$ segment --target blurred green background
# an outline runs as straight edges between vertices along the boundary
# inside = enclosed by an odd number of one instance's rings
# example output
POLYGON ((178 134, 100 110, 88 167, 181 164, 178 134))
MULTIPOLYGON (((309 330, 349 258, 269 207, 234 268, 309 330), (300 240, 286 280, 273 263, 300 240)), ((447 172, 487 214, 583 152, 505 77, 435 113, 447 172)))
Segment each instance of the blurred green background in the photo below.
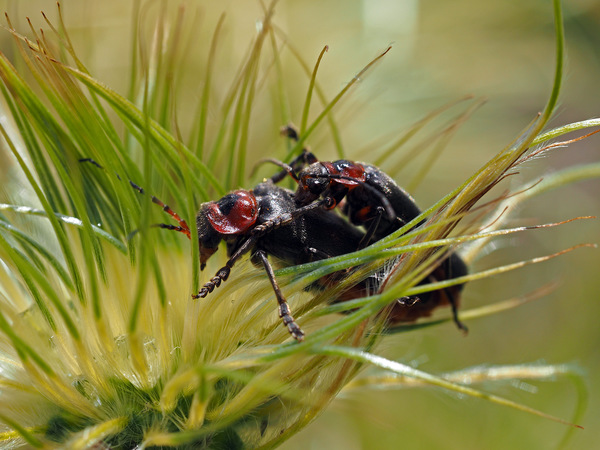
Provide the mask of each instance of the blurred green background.
MULTIPOLYGON (((420 205, 427 206, 464 180, 512 140, 543 108, 551 87, 554 70, 554 37, 552 7, 549 1, 496 2, 389 0, 280 0, 273 20, 311 66, 324 45, 330 45, 317 77, 329 99, 333 97, 361 67, 392 43, 392 51, 363 79, 335 113, 349 158, 369 160, 368 150, 383 145, 433 109, 469 94, 488 100, 459 130, 445 151, 413 194, 420 205)), ((574 383, 565 377, 548 382, 507 382, 476 386, 570 421, 578 402, 588 402, 586 413, 567 448, 595 448, 600 440, 600 325, 600 251, 584 248, 544 263, 468 285, 464 292, 463 307, 470 308, 521 295, 555 280, 560 284, 554 293, 520 308, 469 323, 470 333, 466 338, 451 325, 386 338, 379 353, 435 374, 480 365, 539 363, 572 363, 583 370, 590 397, 578 398, 574 383)), ((442 449, 511 448, 544 449, 557 447, 569 427, 484 401, 461 397, 434 388, 376 392, 358 391, 341 395, 318 420, 283 446, 287 449, 438 448, 442 449)), ((186 120, 197 100, 210 39, 221 11, 227 12, 218 59, 218 78, 232 79, 262 14, 259 2, 234 0, 224 2, 172 1, 163 3, 174 18, 180 5, 185 6, 187 32, 197 27, 198 40, 182 49, 186 63, 174 71, 179 83, 177 114, 185 134, 190 125, 186 120)), ((78 55, 96 78, 120 93, 127 94, 131 61, 132 2, 109 0, 101 2, 63 1, 64 18, 78 55)), ((567 51, 566 75, 554 126, 599 116, 600 108, 600 2, 591 0, 572 0, 564 4, 567 51)), ((577 244, 600 241, 598 219, 520 234, 501 240, 474 264, 473 271, 552 253, 577 244)), ((600 215, 600 180, 578 184, 546 194, 522 206, 509 224, 514 225, 554 222, 582 215, 600 215)), ((528 163, 502 187, 514 187, 560 168, 600 160, 600 138, 596 136, 528 163)), ((282 121, 268 95, 258 96, 250 139, 250 159, 283 152, 284 146, 277 130, 282 121)), ((52 19, 56 17, 55 0, 21 2, 0 1, 17 29, 27 32, 26 15, 37 28, 46 26, 38 11, 43 10, 52 19)), ((299 122, 308 80, 294 59, 284 51, 286 91, 293 120, 299 122)), ((334 148, 326 127, 321 127, 310 140, 313 150, 324 160, 334 158, 334 148)), ((143 45, 150 46, 150 33, 161 2, 142 2, 143 45)), ((13 49, 9 32, 0 32, 0 50, 10 55, 13 49)), ((400 184, 410 181, 416 166, 408 167, 395 176, 400 184)), ((313 101, 313 117, 321 108, 313 101)))

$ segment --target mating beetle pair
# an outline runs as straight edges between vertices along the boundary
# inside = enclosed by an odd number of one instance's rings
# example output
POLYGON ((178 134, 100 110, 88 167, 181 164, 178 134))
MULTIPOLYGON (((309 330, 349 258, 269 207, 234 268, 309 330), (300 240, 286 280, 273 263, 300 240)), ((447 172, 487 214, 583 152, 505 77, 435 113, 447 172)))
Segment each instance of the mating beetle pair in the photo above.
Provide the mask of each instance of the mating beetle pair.
MULTIPOLYGON (((274 275, 268 256, 272 255, 290 266, 350 253, 388 236, 418 216, 420 211, 411 196, 396 184, 394 180, 375 166, 344 160, 320 163, 312 153, 305 151, 289 165, 270 159, 284 170, 250 190, 236 190, 215 201, 202 204, 196 216, 200 254, 201 269, 205 268, 207 260, 216 252, 221 241, 226 243, 229 259, 193 298, 205 297, 227 279, 236 261, 249 251, 253 264, 264 266, 279 304, 279 315, 293 337, 300 342, 305 334, 295 321, 274 275), (288 175, 299 184, 295 193, 276 184, 288 175), (336 210, 336 206, 341 204, 341 216, 336 210)), ((417 297, 398 299, 391 308, 388 318, 389 323, 413 321, 420 317, 427 316, 438 306, 448 303, 452 308, 454 320, 459 328, 467 330, 457 318, 457 308, 462 284, 422 294, 417 297)), ((423 283, 463 276, 467 273, 466 264, 454 253, 449 253, 439 266, 432 271, 423 283)), ((190 229, 186 222, 161 201, 152 196, 153 201, 158 204, 178 222, 179 226, 160 224, 156 226, 181 232, 190 237, 190 229)), ((365 295, 377 274, 360 282, 337 301, 347 300, 365 295)), ((291 126, 282 130, 290 138, 297 139, 297 133, 291 126)), ((131 183, 140 192, 144 191, 136 185, 131 183)))

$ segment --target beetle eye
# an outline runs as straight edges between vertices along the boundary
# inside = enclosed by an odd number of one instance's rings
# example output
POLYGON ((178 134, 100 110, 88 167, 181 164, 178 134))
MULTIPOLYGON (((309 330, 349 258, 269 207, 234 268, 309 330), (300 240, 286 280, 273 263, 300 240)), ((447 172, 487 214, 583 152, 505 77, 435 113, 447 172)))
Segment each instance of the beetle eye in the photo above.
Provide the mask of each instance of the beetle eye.
POLYGON ((256 198, 252 192, 243 190, 237 190, 225 196, 215 203, 211 203, 207 211, 208 220, 214 229, 221 234, 236 234, 243 233, 256 222, 258 215, 258 206, 256 198))

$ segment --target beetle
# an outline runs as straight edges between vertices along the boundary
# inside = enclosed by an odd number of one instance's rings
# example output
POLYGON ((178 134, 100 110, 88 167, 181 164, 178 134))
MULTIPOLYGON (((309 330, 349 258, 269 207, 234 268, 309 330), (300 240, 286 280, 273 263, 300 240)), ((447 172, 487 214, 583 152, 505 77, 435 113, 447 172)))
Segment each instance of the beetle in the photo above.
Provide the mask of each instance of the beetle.
MULTIPOLYGON (((410 194, 400 187, 390 176, 374 165, 346 160, 339 160, 331 162, 319 161, 316 156, 305 148, 302 153, 288 165, 279 161, 271 159, 265 160, 276 164, 285 169, 271 177, 272 182, 279 182, 289 175, 298 184, 294 197, 297 207, 303 207, 317 201, 323 201, 331 209, 341 204, 341 211, 352 224, 365 227, 365 235, 361 243, 361 247, 380 240, 396 231, 420 215, 421 211, 410 194)), ((389 323, 413 321, 423 316, 429 316, 437 306, 450 304, 452 311, 453 319, 458 328, 466 332, 468 328, 458 319, 458 306, 463 284, 420 294, 414 302, 398 301, 391 309, 389 323)), ((424 284, 463 276, 469 273, 466 264, 455 252, 448 252, 443 260, 420 284, 424 284)), ((294 140, 298 141, 298 132, 291 124, 282 128, 282 134, 294 140)), ((414 227, 422 225, 423 221, 414 227)))
MULTIPOLYGON (((344 160, 322 164, 308 151, 292 162, 293 170, 281 163, 286 169, 250 190, 236 190, 215 201, 202 203, 196 216, 201 269, 205 269, 208 259, 217 251, 221 240, 226 243, 229 260, 192 298, 204 298, 227 279, 236 261, 249 251, 253 264, 264 268, 272 285, 279 307, 279 315, 293 337, 300 342, 305 335, 295 321, 274 275, 273 269, 267 257, 272 255, 290 266, 350 253, 386 236, 417 216, 420 211, 410 196, 398 187, 392 179, 377 168, 344 160), (299 170, 307 184, 313 179, 326 182, 320 193, 312 192, 310 198, 299 198, 300 185, 295 193, 275 185, 289 174, 294 178, 294 170, 299 170), (364 214, 353 215, 349 206, 344 206, 344 212, 353 224, 338 214, 334 208, 344 199, 348 203, 356 191, 363 194, 355 201, 364 214), (313 159, 312 168, 317 163, 339 172, 323 176, 312 176, 303 166, 313 159), (368 184, 368 180, 383 180, 390 189, 381 191, 368 184), (366 233, 355 225, 368 225, 366 233), (374 217, 366 220, 365 209, 374 217), (395 207, 402 213, 396 217, 395 207), (374 173, 372 178, 364 174, 374 173)), ((413 321, 420 317, 429 315, 438 305, 451 304, 455 322, 464 329, 456 314, 457 303, 462 285, 422 294, 418 297, 404 297, 396 300, 389 312, 388 323, 413 321)), ((450 254, 422 283, 445 279, 466 274, 466 266, 456 254, 450 254)), ((380 283, 381 273, 375 273, 360 281, 332 301, 344 301, 368 295, 380 283)), ((154 224, 153 226, 180 232, 191 238, 191 231, 187 223, 157 197, 151 196, 151 200, 178 222, 177 226, 169 224, 154 224)), ((339 273, 322 278, 312 286, 326 286, 338 277, 339 273)), ((130 185, 141 194, 145 194, 144 189, 129 180, 130 185)))

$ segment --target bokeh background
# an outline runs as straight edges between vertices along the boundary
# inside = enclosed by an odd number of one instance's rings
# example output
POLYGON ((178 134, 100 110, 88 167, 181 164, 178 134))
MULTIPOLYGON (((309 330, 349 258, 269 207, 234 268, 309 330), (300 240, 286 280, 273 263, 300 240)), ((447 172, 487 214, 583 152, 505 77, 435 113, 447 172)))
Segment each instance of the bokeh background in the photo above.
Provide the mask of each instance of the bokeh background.
MULTIPOLYGON (((330 45, 319 70, 318 81, 331 99, 361 67, 392 43, 392 51, 358 84, 335 112, 349 157, 368 161, 370 151, 385 144, 433 109, 470 94, 487 100, 459 130, 422 182, 412 192, 420 205, 427 206, 460 183, 512 140, 543 109, 551 87, 554 69, 554 39, 552 7, 549 1, 494 2, 422 0, 279 0, 274 22, 288 41, 311 66, 324 45, 330 45)), ((586 430, 576 431, 567 448, 594 448, 600 440, 600 323, 600 251, 583 248, 551 261, 468 285, 462 302, 466 309, 525 294, 538 287, 556 281, 560 284, 552 294, 511 311, 470 322, 467 338, 450 325, 388 337, 379 353, 436 374, 481 365, 544 363, 572 363, 583 371, 589 393, 579 398, 574 383, 566 377, 544 382, 495 382, 479 387, 568 420, 581 402, 587 402, 586 414, 580 422, 586 430)), ((320 418, 284 445, 286 449, 438 448, 442 449, 511 448, 544 449, 557 447, 569 427, 480 400, 465 398, 437 389, 421 388, 390 391, 353 391, 340 396, 320 418)), ((152 25, 162 6, 174 18, 183 4, 186 32, 195 32, 199 39, 181 48, 185 63, 173 69, 178 83, 178 117, 184 134, 191 125, 187 119, 197 101, 210 39, 220 13, 226 13, 217 66, 218 79, 231 80, 262 15, 260 2, 243 0, 218 2, 172 1, 141 2, 142 45, 151 46, 152 25)), ((127 94, 131 64, 132 11, 136 1, 106 0, 101 2, 62 0, 65 21, 77 53, 95 77, 121 94, 127 94)), ((567 46, 566 74, 559 109, 551 125, 555 126, 600 115, 600 3, 594 0, 571 0, 564 5, 567 46)), ((569 224, 554 229, 533 231, 502 240, 474 264, 474 271, 551 253, 579 243, 600 241, 600 226, 597 219, 569 224)), ((514 225, 553 222, 585 215, 600 215, 600 180, 576 184, 547 194, 522 206, 510 223, 514 225)), ((594 137, 528 163, 504 187, 514 187, 527 180, 535 180, 559 168, 600 160, 600 138, 594 137)), ((258 94, 249 150, 255 158, 281 154, 285 147, 277 132, 281 122, 267 86, 258 94)), ((38 11, 43 10, 51 20, 56 17, 55 0, 4 1, 0 1, 0 10, 8 12, 15 27, 27 34, 26 16, 31 18, 35 27, 47 27, 38 11)), ((308 81, 297 62, 284 49, 285 87, 292 119, 299 122, 308 81)), ((326 127, 321 127, 311 139, 312 148, 323 159, 334 159, 334 146, 326 127)), ((419 165, 409 166, 395 175, 400 184, 410 183, 419 165)), ((0 50, 10 55, 13 50, 9 33, 0 31, 0 50)), ((313 102, 313 118, 320 106, 313 102)), ((9 160, 3 160, 5 174, 9 160)))

